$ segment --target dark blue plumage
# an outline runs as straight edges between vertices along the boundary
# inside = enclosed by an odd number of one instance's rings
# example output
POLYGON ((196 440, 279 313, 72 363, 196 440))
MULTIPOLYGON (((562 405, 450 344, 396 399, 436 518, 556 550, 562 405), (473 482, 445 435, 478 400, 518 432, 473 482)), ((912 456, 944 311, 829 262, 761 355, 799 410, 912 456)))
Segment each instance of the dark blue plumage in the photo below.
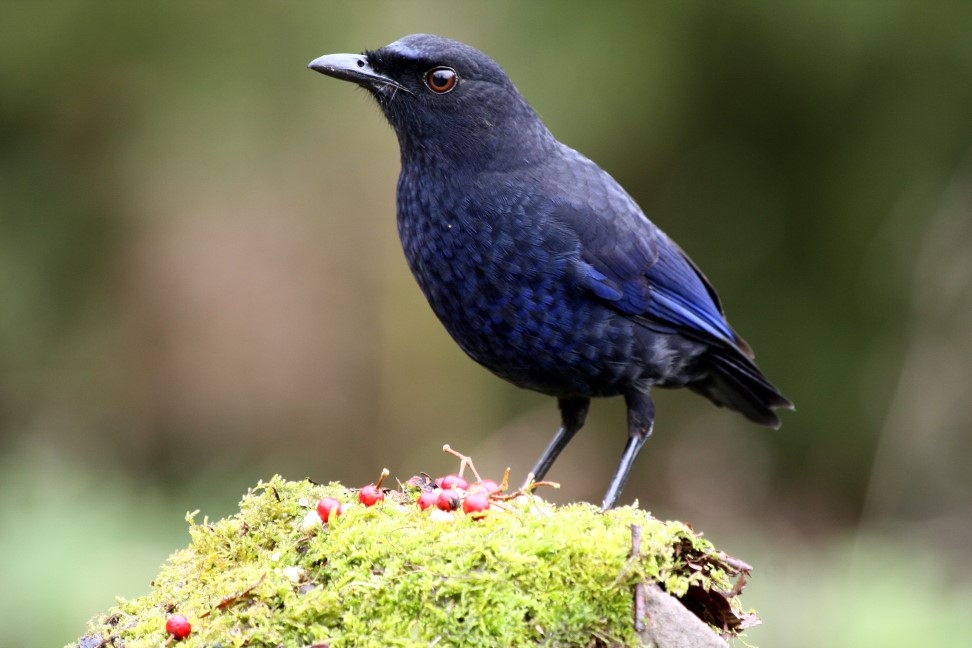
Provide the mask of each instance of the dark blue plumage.
POLYGON ((398 187, 398 229, 408 264, 437 316, 465 353, 510 383, 558 397, 563 425, 533 471, 539 480, 584 421, 591 397, 624 395, 627 404, 629 441, 604 500, 605 509, 614 505, 640 448, 651 433, 654 414, 649 388, 686 386, 760 424, 779 427, 774 408, 793 406, 759 373, 747 344, 729 327, 714 289, 683 251, 647 219, 629 195, 598 165, 554 139, 496 62, 469 46, 436 36, 412 35, 365 55, 338 54, 317 58, 309 67, 328 75, 358 83, 375 97, 399 138, 402 166, 398 187))

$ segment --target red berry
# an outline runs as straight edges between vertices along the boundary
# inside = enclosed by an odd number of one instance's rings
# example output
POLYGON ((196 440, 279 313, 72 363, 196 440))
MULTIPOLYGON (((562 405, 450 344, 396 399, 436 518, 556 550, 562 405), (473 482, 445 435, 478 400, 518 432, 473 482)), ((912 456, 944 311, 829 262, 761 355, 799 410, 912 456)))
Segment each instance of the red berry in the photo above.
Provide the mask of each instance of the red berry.
POLYGON ((464 490, 468 488, 468 482, 462 477, 457 474, 450 474, 436 480, 436 485, 440 488, 445 489, 456 488, 464 490))
POLYGON ((464 513, 468 514, 475 517, 480 517, 484 516, 486 511, 490 508, 488 494, 484 492, 475 492, 466 496, 462 505, 464 513))
POLYGON ((165 626, 166 632, 178 639, 182 639, 188 636, 191 631, 191 625, 185 616, 181 615, 172 615, 167 620, 165 626))
POLYGON ((489 494, 495 493, 500 491, 500 487, 498 483, 491 479, 484 479, 477 483, 484 487, 489 494))
POLYGON ((369 507, 374 505, 379 502, 384 500, 385 496, 383 491, 380 488, 373 484, 369 484, 361 489, 358 496, 359 502, 369 507))
POLYGON ((458 495, 454 490, 448 489, 447 490, 443 490, 437 495, 436 504, 437 508, 444 511, 455 511, 459 506, 460 501, 458 495))
POLYGON ((417 501, 418 505, 421 510, 425 510, 432 506, 436 505, 437 501, 438 495, 435 491, 423 491, 417 501))
POLYGON ((336 517, 340 516, 342 512, 342 506, 340 502, 334 498, 330 497, 325 497, 318 502, 317 509, 318 514, 323 522, 327 523, 332 514, 336 517))
POLYGON ((467 493, 482 492, 488 494, 496 493, 500 491, 499 485, 494 480, 486 479, 472 484, 466 489, 467 493))

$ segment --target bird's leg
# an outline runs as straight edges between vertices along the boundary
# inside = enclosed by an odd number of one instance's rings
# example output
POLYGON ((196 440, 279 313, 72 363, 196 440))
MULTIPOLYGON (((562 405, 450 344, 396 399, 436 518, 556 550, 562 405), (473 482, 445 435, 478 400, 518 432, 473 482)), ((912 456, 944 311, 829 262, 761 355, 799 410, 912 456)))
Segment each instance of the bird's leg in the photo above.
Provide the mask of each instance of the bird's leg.
MULTIPOLYGON (((560 398, 558 403, 561 414, 562 425, 553 438, 543 453, 531 472, 532 480, 538 481, 542 480, 560 453, 576 433, 584 424, 591 400, 585 397, 577 398, 560 398)), ((527 487, 530 483, 525 483, 523 488, 527 487)))
POLYGON ((602 509, 607 510, 614 507, 623 489, 635 460, 642 447, 651 435, 653 426, 654 414, 654 403, 647 391, 634 390, 624 395, 627 408, 628 428, 629 438, 621 458, 602 503, 602 509))

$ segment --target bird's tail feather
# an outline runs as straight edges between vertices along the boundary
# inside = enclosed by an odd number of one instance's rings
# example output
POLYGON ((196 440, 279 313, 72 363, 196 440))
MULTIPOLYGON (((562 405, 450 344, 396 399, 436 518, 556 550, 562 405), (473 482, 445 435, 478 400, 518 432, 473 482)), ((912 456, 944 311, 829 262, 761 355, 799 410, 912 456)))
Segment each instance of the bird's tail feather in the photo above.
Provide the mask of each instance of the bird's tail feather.
POLYGON ((729 408, 742 414, 754 422, 770 427, 779 428, 780 420, 773 410, 777 408, 793 409, 793 404, 774 386, 764 377, 756 365, 740 352, 730 348, 712 348, 703 356, 703 360, 708 366, 708 372, 704 378, 687 386, 705 396, 717 405, 729 408))

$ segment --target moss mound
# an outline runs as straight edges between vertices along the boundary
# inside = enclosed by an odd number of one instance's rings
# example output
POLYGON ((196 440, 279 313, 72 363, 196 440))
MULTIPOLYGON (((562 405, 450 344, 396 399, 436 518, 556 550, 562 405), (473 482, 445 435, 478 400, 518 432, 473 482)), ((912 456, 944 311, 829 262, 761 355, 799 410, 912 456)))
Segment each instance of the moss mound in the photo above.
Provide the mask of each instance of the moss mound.
POLYGON ((120 600, 117 607, 91 621, 80 647, 160 645, 166 641, 165 622, 170 614, 184 614, 192 624, 192 634, 180 643, 189 646, 406 646, 639 645, 632 616, 634 584, 644 581, 658 583, 721 633, 734 633, 753 623, 755 616, 741 613, 731 578, 747 567, 717 551, 683 523, 657 521, 644 511, 629 506, 604 513, 587 503, 556 507, 533 495, 496 503, 484 519, 419 510, 411 493, 392 491, 383 503, 369 509, 356 503, 326 526, 308 524, 317 502, 324 495, 355 503, 356 495, 339 484, 320 485, 275 478, 248 491, 236 515, 214 522, 188 517, 192 544, 172 555, 154 582, 151 593, 133 600, 120 600), (641 527, 640 552, 632 558, 632 525, 641 527))

